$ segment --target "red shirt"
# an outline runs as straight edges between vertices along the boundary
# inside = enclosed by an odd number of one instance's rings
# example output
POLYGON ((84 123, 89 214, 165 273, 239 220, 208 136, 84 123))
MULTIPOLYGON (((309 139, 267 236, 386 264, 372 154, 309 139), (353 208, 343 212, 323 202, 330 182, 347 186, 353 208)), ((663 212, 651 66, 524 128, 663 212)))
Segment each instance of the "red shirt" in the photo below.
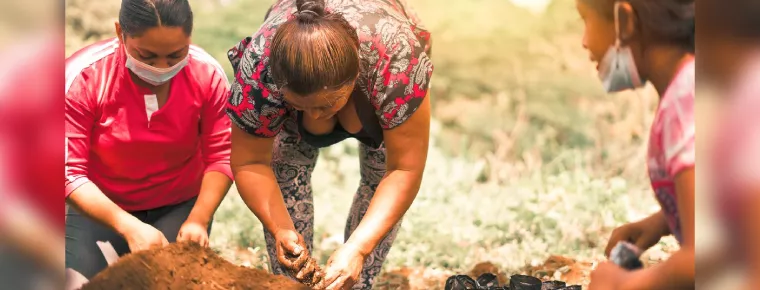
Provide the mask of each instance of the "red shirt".
POLYGON ((0 92, 0 201, 0 219, 4 217, 14 218, 5 215, 7 207, 16 207, 19 202, 33 209, 41 220, 48 223, 61 233, 65 230, 63 226, 64 206, 56 192, 61 171, 60 160, 63 154, 63 147, 58 143, 63 126, 56 118, 62 114, 63 102, 59 94, 64 81, 60 77, 64 70, 64 66, 59 64, 62 47, 63 35, 55 31, 32 39, 18 39, 11 48, 3 47, 0 52, 0 92), (44 69, 29 69, 29 63, 45 63, 44 69))
POLYGON ((230 121, 225 115, 225 106, 229 88, 224 72, 218 62, 200 48, 191 45, 189 64, 171 80, 171 87, 166 104, 149 116, 146 101, 153 92, 134 83, 125 65, 126 55, 118 40, 114 38, 93 44, 80 50, 66 60, 66 103, 65 107, 66 161, 66 196, 85 183, 92 182, 120 207, 128 211, 146 210, 183 202, 198 195, 204 173, 211 171, 221 172, 233 179, 229 163, 230 145, 230 121))

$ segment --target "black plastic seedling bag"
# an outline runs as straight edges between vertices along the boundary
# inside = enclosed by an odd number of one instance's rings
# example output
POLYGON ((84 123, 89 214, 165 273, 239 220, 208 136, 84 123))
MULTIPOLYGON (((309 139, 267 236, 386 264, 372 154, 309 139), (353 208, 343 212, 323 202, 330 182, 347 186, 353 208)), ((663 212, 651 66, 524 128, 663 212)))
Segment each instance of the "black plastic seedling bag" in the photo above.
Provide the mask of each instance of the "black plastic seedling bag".
POLYGON ((643 265, 639 258, 641 253, 641 251, 635 246, 625 241, 621 241, 613 248, 610 254, 610 260, 617 265, 625 269, 630 270, 635 270, 643 268, 643 265))
POLYGON ((523 275, 513 275, 510 279, 510 290, 542 290, 542 284, 541 280, 535 277, 523 275))
POLYGON ((490 289, 494 287, 500 287, 499 283, 498 278, 497 276, 491 273, 485 273, 481 275, 476 280, 479 286, 488 288, 490 289))
POLYGON ((566 286, 566 283, 562 281, 547 281, 542 283, 541 290, 555 290, 560 289, 566 286))
POLYGON ((479 290, 484 288, 478 286, 478 282, 466 275, 457 275, 449 277, 446 281, 445 286, 445 290, 479 290))

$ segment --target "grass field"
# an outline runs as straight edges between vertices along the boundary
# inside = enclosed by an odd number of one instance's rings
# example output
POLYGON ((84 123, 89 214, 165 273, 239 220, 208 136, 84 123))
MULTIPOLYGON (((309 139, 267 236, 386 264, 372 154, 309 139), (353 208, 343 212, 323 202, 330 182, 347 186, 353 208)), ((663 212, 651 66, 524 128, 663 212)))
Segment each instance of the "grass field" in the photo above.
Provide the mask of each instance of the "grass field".
MULTIPOLYGON (((432 91, 434 113, 432 140, 423 186, 417 199, 405 218, 403 227, 386 263, 386 268, 419 267, 465 273, 479 261, 491 261, 508 272, 542 261, 552 254, 564 255, 584 260, 599 259, 609 234, 616 225, 640 218, 658 209, 646 179, 644 163, 645 144, 656 98, 650 88, 637 92, 608 95, 603 93, 587 54, 581 46, 582 24, 571 0, 555 0, 544 11, 532 12, 502 0, 471 0, 465 1, 409 0, 410 6, 416 10, 433 34, 435 74, 432 91)), ((341 240, 345 219, 360 176, 356 142, 347 141, 322 151, 314 177, 316 224, 315 254, 324 263, 341 240)), ((271 1, 255 0, 193 1, 197 24, 192 40, 216 57, 229 73, 231 69, 225 55, 226 50, 257 29, 271 1)), ((235 262, 266 268, 266 254, 261 225, 232 190, 218 211, 212 234, 212 246, 235 262)), ((112 36, 119 1, 67 0, 67 54, 95 39, 112 36)), ((653 252, 672 249, 675 240, 666 238, 653 252)))

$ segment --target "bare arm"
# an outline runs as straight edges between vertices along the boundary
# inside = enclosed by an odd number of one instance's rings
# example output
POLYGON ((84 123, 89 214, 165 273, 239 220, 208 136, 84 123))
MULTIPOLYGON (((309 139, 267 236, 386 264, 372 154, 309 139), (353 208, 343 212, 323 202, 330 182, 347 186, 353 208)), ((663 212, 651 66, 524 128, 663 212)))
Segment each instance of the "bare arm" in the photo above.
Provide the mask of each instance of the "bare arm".
POLYGON ((208 97, 201 111, 201 126, 200 130, 201 150, 204 162, 206 166, 198 198, 188 218, 189 221, 205 225, 209 223, 215 212, 232 185, 232 174, 229 161, 231 148, 231 122, 225 111, 226 101, 229 94, 229 86, 223 73, 215 70, 207 95, 208 97))
POLYGON ((380 183, 365 215, 355 231, 346 243, 357 247, 364 256, 368 255, 403 216, 412 204, 419 190, 426 162, 429 142, 430 114, 430 99, 426 96, 419 108, 407 121, 395 128, 384 131, 384 137, 386 149, 386 160, 387 172, 380 183))
POLYGON ((760 227, 758 227, 757 222, 760 218, 760 186, 756 185, 748 189, 745 194, 748 198, 747 202, 743 203, 745 208, 742 212, 747 215, 741 217, 741 223, 745 226, 741 229, 746 240, 741 243, 748 246, 734 251, 741 251, 746 254, 747 260, 747 276, 751 277, 744 289, 756 289, 760 279, 760 227))
POLYGON ((211 220, 214 214, 232 185, 232 181, 226 174, 216 171, 210 171, 205 173, 203 178, 200 192, 197 200, 187 220, 192 222, 196 222, 200 224, 208 224, 211 220))
POLYGON ((101 192, 99 188, 91 182, 87 182, 72 192, 66 200, 69 205, 84 215, 106 226, 123 236, 127 235, 133 225, 143 223, 122 209, 101 192))
POLYGON ((694 246, 695 242, 694 225, 695 216, 694 179, 694 167, 680 172, 675 178, 678 208, 683 238, 683 242, 680 249, 675 253, 666 261, 653 267, 638 271, 632 272, 632 276, 624 286, 624 289, 660 290, 681 289, 694 289, 695 281, 695 268, 694 263, 695 259, 694 246))
POLYGON ((274 138, 259 138, 246 133, 236 126, 232 126, 232 148, 230 161, 237 188, 243 200, 251 211, 255 214, 269 232, 274 234, 281 229, 286 229, 295 231, 295 227, 289 215, 271 165, 272 154, 274 138))

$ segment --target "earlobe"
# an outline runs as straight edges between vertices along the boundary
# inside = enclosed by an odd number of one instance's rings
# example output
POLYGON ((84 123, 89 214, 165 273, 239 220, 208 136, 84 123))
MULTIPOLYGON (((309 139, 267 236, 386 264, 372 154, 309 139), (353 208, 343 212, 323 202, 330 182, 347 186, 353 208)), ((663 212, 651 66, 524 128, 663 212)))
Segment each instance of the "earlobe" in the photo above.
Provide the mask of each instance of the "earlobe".
POLYGON ((619 38, 624 42, 633 38, 636 31, 636 21, 635 12, 633 8, 629 2, 625 1, 621 1, 616 4, 616 11, 617 19, 619 27, 619 38))
POLYGON ((122 30, 118 21, 114 23, 115 27, 115 32, 117 37, 123 45, 124 41, 122 31, 122 30))
POLYGON ((127 40, 125 39, 124 38, 124 31, 121 30, 121 24, 117 21, 115 22, 114 23, 114 27, 116 30, 116 36, 123 45, 125 43, 123 42, 127 40))

